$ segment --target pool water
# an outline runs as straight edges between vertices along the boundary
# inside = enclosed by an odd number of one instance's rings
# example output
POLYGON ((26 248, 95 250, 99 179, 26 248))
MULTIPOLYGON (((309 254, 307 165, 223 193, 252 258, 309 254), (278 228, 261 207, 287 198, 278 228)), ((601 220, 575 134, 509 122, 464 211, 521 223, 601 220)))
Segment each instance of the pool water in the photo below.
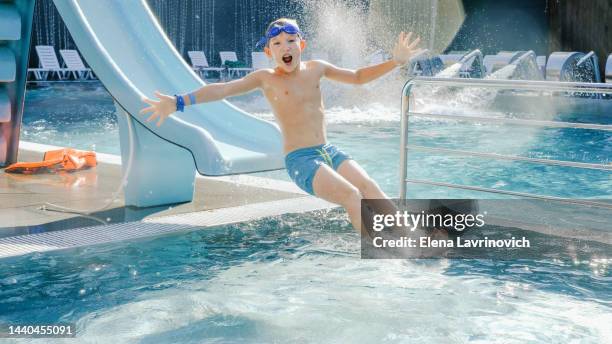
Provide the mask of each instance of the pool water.
MULTIPOLYGON (((608 244, 589 242, 597 250, 577 255, 556 240, 545 241, 559 258, 544 260, 360 260, 359 237, 351 228, 342 210, 331 210, 298 215, 290 214, 251 222, 134 241, 3 259, 0 265, 0 323, 39 323, 74 322, 81 342, 169 343, 231 342, 237 343, 290 342, 367 343, 377 342, 446 343, 533 343, 568 342, 597 343, 612 342, 612 278, 608 244)), ((532 129, 419 119, 411 121, 409 137, 412 144, 596 163, 610 162, 612 137, 609 132, 568 129, 532 129)), ((608 172, 518 163, 510 163, 410 152, 409 157, 409 177, 576 198, 611 198, 612 182, 608 172)), ((27 95, 22 140, 119 154, 118 135, 113 103, 100 84, 72 85, 33 89, 27 95)), ((326 97, 330 140, 352 155, 390 195, 398 194, 399 102, 353 101, 326 97)), ((410 185, 411 197, 487 197, 478 193, 410 185)), ((253 94, 232 99, 237 105, 266 119, 273 119, 262 95, 253 94)), ((258 175, 288 180, 284 170, 258 175)), ((597 119, 604 123, 612 123, 610 116, 597 119)))
MULTIPOLYGON (((0 323, 42 323, 75 322, 80 342, 175 343, 227 342, 236 343, 304 342, 347 343, 399 342, 422 343, 570 343, 603 343, 612 341, 612 276, 608 260, 588 255, 572 256, 564 245, 548 248, 560 253, 560 259, 542 261, 526 260, 503 261, 487 260, 359 260, 359 239, 338 209, 303 215, 290 215, 143 240, 4 259, 0 265, 0 323)), ((610 252, 610 246, 594 244, 602 252, 610 252)))
MULTIPOLYGON (((425 119, 411 119, 408 142, 415 145, 428 146, 591 163, 612 164, 612 131, 559 128, 538 128, 425 119)), ((408 176, 412 178, 571 198, 610 198, 612 194, 612 181, 609 171, 593 170, 474 158, 409 151, 408 176)), ((390 196, 397 195, 399 188, 399 88, 394 94, 376 98, 376 84, 372 89, 338 88, 324 84, 324 90, 329 140, 354 157, 390 196)), ((99 83, 82 84, 60 84, 28 90, 21 139, 28 141, 93 150, 104 153, 120 154, 118 129, 112 99, 99 83)), ((465 197, 482 198, 501 196, 478 192, 409 184, 408 192, 411 198, 461 198, 465 197)), ((266 100, 259 92, 230 99, 236 105, 268 121, 274 119, 266 100)), ((612 113, 603 111, 593 122, 600 124, 612 124, 612 113)), ((274 171, 256 175, 289 181, 285 171, 274 171)), ((586 120, 586 114, 561 114, 563 120, 580 122, 586 120)), ((472 97, 469 102, 482 101, 482 96, 472 97)), ((429 99, 416 110, 427 108, 429 99)))
POLYGON ((104 153, 119 154, 119 140, 117 120, 115 116, 115 108, 111 97, 100 83, 89 83, 51 84, 46 87, 33 87, 30 83, 27 90, 20 139, 22 140, 45 144, 75 147, 73 148, 92 150, 104 153))

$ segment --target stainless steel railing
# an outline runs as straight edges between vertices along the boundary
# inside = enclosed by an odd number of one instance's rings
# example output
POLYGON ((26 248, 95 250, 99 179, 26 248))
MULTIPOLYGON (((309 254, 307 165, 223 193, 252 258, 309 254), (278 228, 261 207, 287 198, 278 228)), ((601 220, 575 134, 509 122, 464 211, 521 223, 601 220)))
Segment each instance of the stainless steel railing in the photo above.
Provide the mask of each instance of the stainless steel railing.
POLYGON ((459 121, 504 123, 519 126, 569 128, 612 131, 612 125, 564 122, 559 121, 501 118, 484 117, 477 115, 463 115, 457 116, 442 114, 411 112, 411 93, 414 85, 428 85, 462 87, 481 87, 493 89, 548 91, 585 92, 612 94, 612 84, 606 84, 511 80, 468 79, 452 78, 437 78, 417 77, 407 82, 402 91, 400 151, 400 199, 406 200, 407 183, 429 185, 507 195, 528 198, 551 200, 609 208, 612 208, 612 203, 564 198, 481 187, 407 178, 408 149, 437 153, 468 156, 474 156, 491 159, 561 166, 582 169, 590 169, 612 172, 612 165, 557 160, 478 152, 463 150, 413 145, 408 144, 408 125, 410 117, 417 117, 450 119, 459 121))

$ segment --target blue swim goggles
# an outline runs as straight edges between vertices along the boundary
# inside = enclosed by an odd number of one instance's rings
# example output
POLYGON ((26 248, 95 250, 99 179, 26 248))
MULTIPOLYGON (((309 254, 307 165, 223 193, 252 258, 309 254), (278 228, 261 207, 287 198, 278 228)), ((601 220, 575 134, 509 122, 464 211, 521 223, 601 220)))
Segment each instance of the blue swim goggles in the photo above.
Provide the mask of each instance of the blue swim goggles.
POLYGON ((282 32, 289 34, 297 34, 303 37, 303 33, 295 26, 287 23, 282 26, 275 25, 269 29, 265 36, 258 41, 256 45, 257 48, 265 46, 270 39, 277 36, 282 32))

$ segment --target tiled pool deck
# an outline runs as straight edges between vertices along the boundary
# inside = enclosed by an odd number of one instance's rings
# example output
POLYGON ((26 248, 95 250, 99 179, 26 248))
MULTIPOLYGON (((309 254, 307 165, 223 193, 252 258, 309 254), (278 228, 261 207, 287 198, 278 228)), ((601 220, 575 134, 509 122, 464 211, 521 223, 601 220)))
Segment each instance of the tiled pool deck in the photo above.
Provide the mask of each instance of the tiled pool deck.
MULTIPOLYGON (((130 239, 176 231, 247 221, 258 218, 292 212, 302 212, 333 207, 333 205, 305 194, 292 183, 257 177, 244 176, 212 178, 197 176, 193 202, 156 207, 140 208, 124 205, 122 191, 112 198, 121 181, 121 168, 119 155, 98 154, 98 167, 73 173, 24 175, 0 172, 0 257, 130 239), (61 207, 77 209, 90 214, 83 214, 55 211, 47 202, 61 207)), ((18 161, 41 161, 44 151, 60 148, 26 142, 21 142, 18 161)))

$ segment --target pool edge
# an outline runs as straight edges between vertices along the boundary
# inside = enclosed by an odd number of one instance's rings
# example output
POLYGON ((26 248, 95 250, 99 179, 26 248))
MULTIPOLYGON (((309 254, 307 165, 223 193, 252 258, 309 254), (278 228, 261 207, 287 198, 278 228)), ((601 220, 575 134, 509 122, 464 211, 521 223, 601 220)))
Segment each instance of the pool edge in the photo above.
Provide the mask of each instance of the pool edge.
POLYGON ((333 208, 337 206, 311 196, 304 196, 291 199, 285 199, 203 211, 147 218, 140 221, 136 221, 105 225, 91 226, 48 232, 0 238, 0 259, 24 255, 37 252, 46 252, 143 238, 172 233, 177 233, 203 229, 216 226, 243 222, 290 213, 300 213, 333 208))

